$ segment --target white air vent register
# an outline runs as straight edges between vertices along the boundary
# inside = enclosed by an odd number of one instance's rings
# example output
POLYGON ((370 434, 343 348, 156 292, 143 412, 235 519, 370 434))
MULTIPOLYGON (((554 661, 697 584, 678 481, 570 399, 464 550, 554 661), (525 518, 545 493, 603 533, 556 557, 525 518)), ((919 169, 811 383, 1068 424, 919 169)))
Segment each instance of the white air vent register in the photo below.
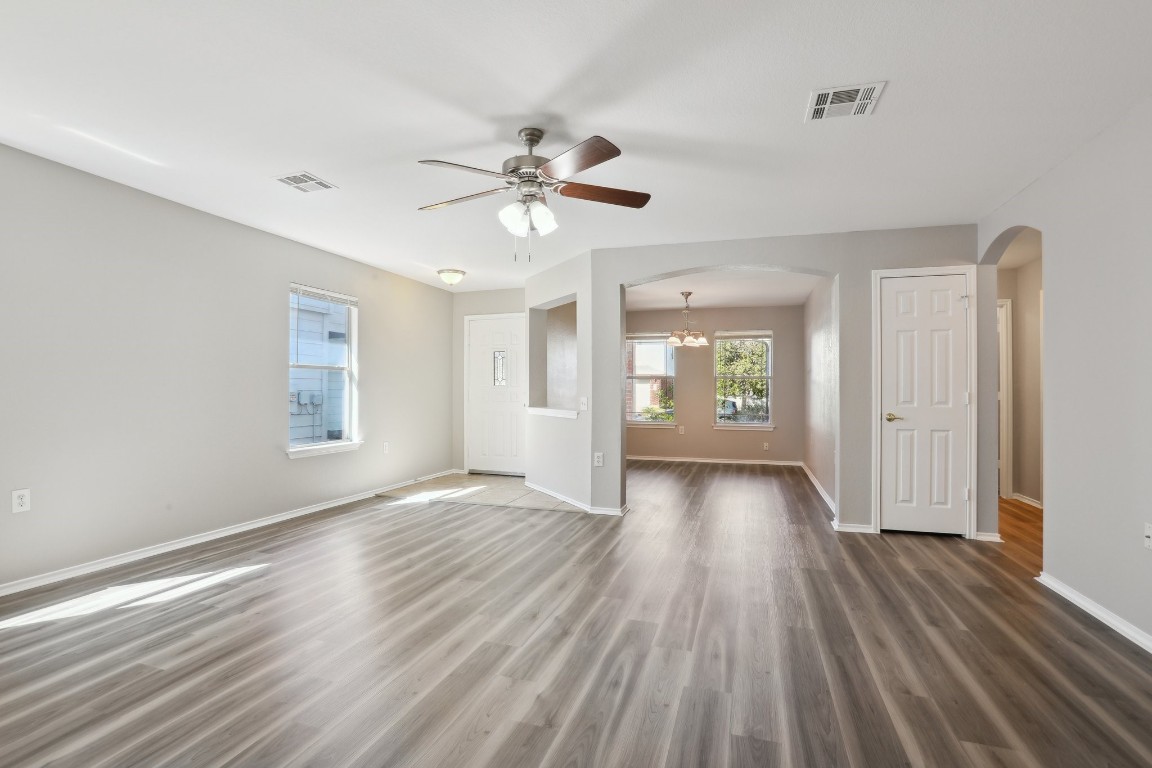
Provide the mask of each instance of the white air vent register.
POLYGON ((887 81, 868 84, 830 88, 812 92, 805 117, 805 122, 836 117, 863 116, 871 114, 887 81))
POLYGON ((336 189, 336 186, 320 179, 314 175, 304 172, 298 173, 278 178, 277 180, 302 192, 311 192, 332 189, 336 189))

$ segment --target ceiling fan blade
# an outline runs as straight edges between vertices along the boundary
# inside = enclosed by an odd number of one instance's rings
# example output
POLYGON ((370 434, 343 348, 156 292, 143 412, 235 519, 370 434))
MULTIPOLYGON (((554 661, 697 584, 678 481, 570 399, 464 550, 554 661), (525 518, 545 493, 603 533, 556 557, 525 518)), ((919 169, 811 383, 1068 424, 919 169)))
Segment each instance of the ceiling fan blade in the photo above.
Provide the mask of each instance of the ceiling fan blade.
POLYGON ((553 190, 562 196, 634 208, 642 208, 649 202, 651 195, 646 193, 578 183, 567 182, 555 186, 553 190))
POLYGON ((593 136, 549 161, 538 169, 539 174, 553 181, 562 180, 620 155, 621 151, 612 143, 600 136, 593 136))
POLYGON ((421 160, 417 162, 422 164, 453 169, 461 170, 502 179, 511 180, 512 177, 501 172, 490 171, 450 162, 434 160, 421 160))
POLYGON ((481 198, 508 191, 512 187, 502 187, 458 198, 419 208, 418 210, 434 210, 459 203, 481 198))

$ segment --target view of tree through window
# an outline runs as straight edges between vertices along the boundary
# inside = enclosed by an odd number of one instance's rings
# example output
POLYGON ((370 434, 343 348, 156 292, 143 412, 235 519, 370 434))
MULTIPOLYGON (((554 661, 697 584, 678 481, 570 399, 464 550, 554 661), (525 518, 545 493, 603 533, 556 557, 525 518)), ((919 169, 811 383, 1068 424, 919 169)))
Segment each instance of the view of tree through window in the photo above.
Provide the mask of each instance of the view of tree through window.
POLYGON ((770 400, 772 354, 771 349, 771 333, 760 332, 751 335, 729 336, 717 333, 715 342, 716 424, 757 424, 766 425, 771 423, 770 400))
POLYGON ((626 342, 626 373, 627 379, 625 412, 627 420, 635 422, 671 422, 675 420, 674 394, 674 350, 665 343, 665 334, 658 337, 629 336, 626 342))

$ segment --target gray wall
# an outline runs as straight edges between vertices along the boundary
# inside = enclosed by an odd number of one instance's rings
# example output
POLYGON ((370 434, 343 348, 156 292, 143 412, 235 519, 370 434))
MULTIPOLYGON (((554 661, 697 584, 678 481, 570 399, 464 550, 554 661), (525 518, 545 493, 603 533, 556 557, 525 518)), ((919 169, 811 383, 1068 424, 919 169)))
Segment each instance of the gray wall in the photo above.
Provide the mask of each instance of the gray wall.
POLYGON ((1036 258, 1018 268, 998 270, 999 298, 1012 300, 1012 370, 1013 374, 1012 413, 1013 466, 1012 471, 1012 492, 1043 503, 1043 402, 1042 379, 1042 258, 1036 258))
POLYGON ((482 315, 524 312, 524 289, 508 289, 487 291, 457 292, 452 297, 451 407, 452 417, 451 455, 452 467, 462 469, 465 465, 465 414, 466 400, 465 317, 472 315, 482 315))
POLYGON ((1128 114, 979 223, 979 252, 993 265, 1018 227, 1031 226, 1043 234, 1044 306, 1043 380, 1044 384, 1044 572, 1145 632, 1152 634, 1152 603, 1146 591, 1152 580, 1152 552, 1142 547, 1143 525, 1152 521, 1147 502, 1147 476, 1152 457, 1152 410, 1149 406, 1148 381, 1152 374, 1148 329, 1152 327, 1152 304, 1146 295, 1152 283, 1152 183, 1152 155, 1147 150, 1147 130, 1152 121, 1152 98, 1136 103, 1128 114))
POLYGON ((417 409, 416 403, 450 403, 450 293, 225 220, 0 145, 0 233, 0 342, 6 438, 0 442, 0 489, 32 488, 33 510, 25 514, 0 514, 0 584, 336 499, 449 468, 450 407, 417 409), (286 457, 288 288, 293 281, 359 297, 361 432, 366 444, 358 451, 291 460, 286 457))
POLYGON ((837 314, 837 279, 825 279, 814 287, 804 307, 804 335, 806 375, 806 432, 803 459, 816 481, 833 501, 837 500, 836 479, 836 445, 839 409, 840 376, 837 314))
MULTIPOLYGON (((839 516, 843 524, 868 524, 871 518, 872 438, 874 423, 871 392, 871 282, 873 269, 972 264, 976 253, 976 227, 965 226, 891 230, 599 250, 592 253, 592 380, 593 424, 590 447, 606 452, 606 462, 620 455, 623 396, 620 376, 622 331, 618 324, 621 306, 621 286, 710 269, 781 269, 839 276, 840 313, 839 318, 841 388, 839 421, 841 430, 839 516)), ((996 531, 996 478, 995 269, 990 269, 981 291, 991 312, 980 315, 981 324, 991 322, 992 364, 990 375, 981 375, 978 400, 985 402, 993 450, 983 452, 978 470, 979 494, 977 507, 978 531, 996 531)), ((592 471, 592 499, 595 507, 619 505, 625 491, 619 470, 608 466, 592 471)))
MULTIPOLYGON (((771 394, 774 431, 714 429, 716 407, 713 346, 701 349, 682 347, 675 350, 675 393, 676 423, 685 427, 683 436, 674 429, 630 425, 627 430, 627 455, 632 456, 742 460, 802 461, 805 447, 804 306, 692 310, 692 329, 702 331, 712 343, 718 330, 770 330, 773 336, 773 374, 771 394), (764 451, 761 444, 769 442, 770 450, 764 451)), ((666 332, 683 327, 681 310, 627 312, 626 327, 628 333, 666 332)))

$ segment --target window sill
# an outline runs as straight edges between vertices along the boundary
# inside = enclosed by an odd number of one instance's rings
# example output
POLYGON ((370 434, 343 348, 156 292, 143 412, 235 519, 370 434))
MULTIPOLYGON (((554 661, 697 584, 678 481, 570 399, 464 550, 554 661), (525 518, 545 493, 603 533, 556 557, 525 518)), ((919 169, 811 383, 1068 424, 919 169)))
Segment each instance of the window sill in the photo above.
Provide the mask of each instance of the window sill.
POLYGON ((293 459, 305 458, 311 456, 359 450, 364 441, 339 441, 341 442, 322 443, 313 445, 294 447, 286 451, 288 458, 293 459))
POLYGON ((530 407, 526 409, 529 415, 534 415, 571 419, 577 419, 579 412, 574 410, 557 409, 540 407, 530 407))
POLYGON ((714 424, 712 429, 717 430, 748 431, 774 431, 776 425, 772 424, 714 424))
POLYGON ((640 422, 630 421, 625 423, 628 428, 653 429, 674 429, 679 425, 674 422, 640 422))

